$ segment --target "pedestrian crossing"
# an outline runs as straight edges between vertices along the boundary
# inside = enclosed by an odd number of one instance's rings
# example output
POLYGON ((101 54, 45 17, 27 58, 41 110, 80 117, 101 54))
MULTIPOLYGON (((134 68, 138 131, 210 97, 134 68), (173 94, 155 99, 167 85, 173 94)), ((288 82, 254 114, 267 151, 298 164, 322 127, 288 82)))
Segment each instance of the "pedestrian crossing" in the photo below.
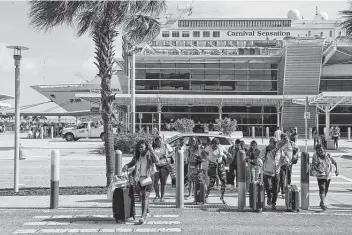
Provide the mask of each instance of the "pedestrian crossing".
POLYGON ((33 216, 30 221, 23 223, 20 229, 13 232, 13 234, 73 234, 77 233, 102 234, 131 233, 181 233, 182 231, 181 227, 182 223, 179 219, 180 216, 175 214, 157 214, 148 216, 145 223, 141 225, 137 222, 138 218, 135 220, 129 220, 124 223, 117 223, 111 214, 81 215, 41 215, 33 216))

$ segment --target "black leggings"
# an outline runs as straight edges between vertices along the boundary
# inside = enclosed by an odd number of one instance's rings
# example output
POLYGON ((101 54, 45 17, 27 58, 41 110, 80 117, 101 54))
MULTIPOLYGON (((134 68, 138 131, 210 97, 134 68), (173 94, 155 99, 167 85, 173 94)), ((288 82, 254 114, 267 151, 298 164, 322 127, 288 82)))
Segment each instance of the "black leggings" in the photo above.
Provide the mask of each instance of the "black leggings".
POLYGON ((332 180, 328 179, 329 180, 325 179, 317 179, 319 188, 319 193, 320 195, 324 195, 326 197, 327 194, 329 189, 330 181, 332 180))

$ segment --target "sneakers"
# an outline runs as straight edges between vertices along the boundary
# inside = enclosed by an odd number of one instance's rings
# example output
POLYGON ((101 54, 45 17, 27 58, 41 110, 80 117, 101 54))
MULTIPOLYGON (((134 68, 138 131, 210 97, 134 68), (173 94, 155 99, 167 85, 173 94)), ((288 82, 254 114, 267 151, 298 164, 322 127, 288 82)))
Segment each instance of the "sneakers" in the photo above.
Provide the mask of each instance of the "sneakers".
POLYGON ((276 205, 273 204, 272 206, 272 210, 276 210, 276 205))
POLYGON ((283 193, 281 195, 283 200, 284 198, 285 200, 285 193, 283 193))
POLYGON ((224 197, 220 197, 220 201, 221 200, 223 204, 226 204, 226 200, 225 202, 224 197))
POLYGON ((320 201, 320 206, 323 211, 325 211, 327 208, 322 201, 321 203, 320 201))
POLYGON ((268 206, 272 205, 271 198, 267 198, 267 204, 268 206))
POLYGON ((142 224, 146 223, 145 222, 145 219, 143 217, 139 219, 139 223, 142 224))

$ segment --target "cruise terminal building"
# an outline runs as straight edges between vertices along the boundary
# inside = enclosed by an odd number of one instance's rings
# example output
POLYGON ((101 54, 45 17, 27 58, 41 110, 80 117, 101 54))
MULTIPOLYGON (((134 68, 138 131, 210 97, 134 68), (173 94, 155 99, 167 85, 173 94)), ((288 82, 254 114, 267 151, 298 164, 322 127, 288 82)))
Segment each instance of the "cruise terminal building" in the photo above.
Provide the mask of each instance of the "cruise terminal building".
MULTIPOLYGON (((304 116, 305 108, 303 100, 308 96, 310 101, 308 127, 318 126, 321 134, 326 123, 339 126, 343 135, 347 134, 347 127, 352 125, 352 105, 349 98, 340 94, 352 94, 352 47, 343 36, 343 32, 339 28, 339 21, 329 19, 325 12, 317 12, 312 20, 303 20, 298 10, 289 10, 287 18, 249 19, 169 19, 162 29, 160 34, 152 42, 140 46, 140 51, 133 56, 127 56, 125 44, 123 58, 119 63, 118 79, 121 86, 121 93, 116 95, 115 102, 120 120, 131 125, 134 121, 136 127, 156 126, 162 131, 168 130, 171 123, 180 118, 192 118, 196 123, 205 124, 214 123, 217 118, 229 117, 237 120, 239 129, 248 137, 254 125, 257 134, 261 135, 262 128, 269 128, 272 134, 278 125, 285 129, 297 127, 300 134, 304 133, 304 116), (135 122, 131 116, 131 94, 135 90, 135 122), (324 103, 317 102, 318 97, 324 103), (329 118, 325 115, 328 110, 329 118)), ((99 93, 78 93, 76 97, 99 103, 99 93)))

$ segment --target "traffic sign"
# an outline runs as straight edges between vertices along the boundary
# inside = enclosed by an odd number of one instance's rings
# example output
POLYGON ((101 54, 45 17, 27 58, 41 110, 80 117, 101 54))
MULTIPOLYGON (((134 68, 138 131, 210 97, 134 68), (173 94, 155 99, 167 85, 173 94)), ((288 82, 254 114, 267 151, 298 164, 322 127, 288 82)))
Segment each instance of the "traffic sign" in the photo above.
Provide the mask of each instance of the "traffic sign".
POLYGON ((143 113, 139 113, 139 118, 140 120, 143 119, 143 113))
POLYGON ((310 119, 311 113, 309 112, 304 112, 304 119, 310 119))

